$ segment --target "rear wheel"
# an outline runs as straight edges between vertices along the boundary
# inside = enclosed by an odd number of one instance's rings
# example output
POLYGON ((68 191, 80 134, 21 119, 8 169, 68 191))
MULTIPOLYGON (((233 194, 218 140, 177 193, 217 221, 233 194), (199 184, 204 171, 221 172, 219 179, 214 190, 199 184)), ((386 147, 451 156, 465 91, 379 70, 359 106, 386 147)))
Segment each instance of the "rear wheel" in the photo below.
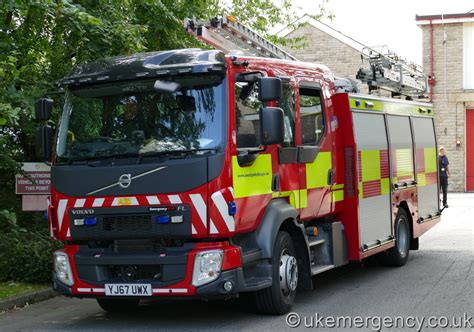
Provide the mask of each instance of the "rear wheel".
POLYGON ((296 251, 291 236, 286 232, 283 231, 278 233, 274 247, 274 253, 272 259, 272 271, 273 282, 271 287, 259 291, 255 293, 257 309, 262 313, 271 314, 283 314, 289 312, 294 301, 298 282, 298 267, 296 251))
POLYGON ((381 263, 388 266, 403 266, 406 262, 408 258, 409 254, 410 244, 410 231, 409 220, 406 212, 404 209, 400 209, 397 215, 395 226, 395 247, 392 248, 383 253, 381 253, 380 258, 381 263))
POLYGON ((103 298, 101 299, 97 299, 97 301, 100 307, 104 310, 108 312, 121 312, 121 313, 135 310, 138 306, 140 300, 138 299, 117 299, 103 298))

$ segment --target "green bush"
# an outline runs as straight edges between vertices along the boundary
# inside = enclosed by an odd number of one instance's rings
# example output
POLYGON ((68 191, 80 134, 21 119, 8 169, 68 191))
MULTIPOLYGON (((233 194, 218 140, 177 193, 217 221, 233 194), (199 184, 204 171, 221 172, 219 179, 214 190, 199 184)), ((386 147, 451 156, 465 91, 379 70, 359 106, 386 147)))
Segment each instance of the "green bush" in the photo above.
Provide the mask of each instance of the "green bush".
POLYGON ((51 280, 52 262, 52 252, 60 247, 60 242, 50 240, 47 224, 45 221, 41 227, 36 227, 27 229, 20 226, 16 223, 16 214, 4 210, 0 212, 1 219, 6 220, 9 227, 0 232, 0 282, 5 281, 21 281, 33 283, 47 283, 51 280))

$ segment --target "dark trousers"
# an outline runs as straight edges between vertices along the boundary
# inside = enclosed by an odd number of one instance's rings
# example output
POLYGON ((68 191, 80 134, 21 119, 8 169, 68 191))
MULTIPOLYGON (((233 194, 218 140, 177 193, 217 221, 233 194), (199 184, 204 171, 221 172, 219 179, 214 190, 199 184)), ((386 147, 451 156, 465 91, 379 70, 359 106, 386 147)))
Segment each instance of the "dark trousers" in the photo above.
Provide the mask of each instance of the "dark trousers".
POLYGON ((445 205, 447 204, 447 200, 448 182, 448 177, 446 176, 440 176, 440 185, 443 196, 443 205, 445 205))

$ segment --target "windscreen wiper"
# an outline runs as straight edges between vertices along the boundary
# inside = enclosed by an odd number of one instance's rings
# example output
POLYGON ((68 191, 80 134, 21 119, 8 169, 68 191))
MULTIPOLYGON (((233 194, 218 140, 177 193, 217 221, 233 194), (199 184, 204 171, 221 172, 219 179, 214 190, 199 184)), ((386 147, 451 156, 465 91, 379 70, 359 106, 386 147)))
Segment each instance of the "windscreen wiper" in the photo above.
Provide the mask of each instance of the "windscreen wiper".
POLYGON ((171 157, 178 158, 183 158, 188 156, 192 154, 197 154, 200 152, 216 151, 216 148, 203 148, 201 149, 186 149, 180 150, 158 151, 151 151, 139 154, 138 159, 139 157, 138 163, 140 163, 143 158, 159 156, 165 156, 169 158, 171 157))
POLYGON ((138 153, 123 153, 121 154, 99 155, 92 156, 86 157, 77 157, 75 158, 73 157, 68 160, 68 162, 71 166, 72 164, 79 165, 83 165, 81 164, 92 166, 90 162, 93 161, 104 161, 112 159, 112 164, 116 158, 138 157, 138 153))

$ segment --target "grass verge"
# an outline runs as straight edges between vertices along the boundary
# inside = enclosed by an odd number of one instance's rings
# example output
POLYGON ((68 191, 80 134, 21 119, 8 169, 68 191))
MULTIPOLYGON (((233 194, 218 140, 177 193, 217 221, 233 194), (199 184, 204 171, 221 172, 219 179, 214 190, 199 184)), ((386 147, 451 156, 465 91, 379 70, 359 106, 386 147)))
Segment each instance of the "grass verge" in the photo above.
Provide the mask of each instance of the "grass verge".
POLYGON ((31 292, 47 289, 49 285, 43 284, 33 284, 18 282, 0 282, 0 300, 1 300, 31 292))

